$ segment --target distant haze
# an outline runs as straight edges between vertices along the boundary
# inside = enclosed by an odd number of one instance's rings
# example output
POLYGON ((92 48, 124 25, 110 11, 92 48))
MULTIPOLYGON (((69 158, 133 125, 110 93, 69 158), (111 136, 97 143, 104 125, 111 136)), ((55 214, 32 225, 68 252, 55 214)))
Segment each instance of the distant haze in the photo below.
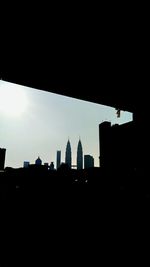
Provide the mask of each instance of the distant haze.
POLYGON ((73 164, 76 164, 77 144, 80 136, 83 148, 83 153, 93 155, 95 162, 95 166, 99 166, 99 123, 106 120, 111 121, 112 125, 116 123, 121 124, 132 120, 132 114, 128 112, 121 112, 121 117, 117 118, 115 107, 113 108, 97 104, 71 98, 35 89, 14 84, 2 81, 0 81, 0 147, 3 147, 7 149, 5 166, 18 167, 22 167, 24 161, 30 161, 32 164, 39 155, 43 163, 54 161, 56 167, 56 151, 61 150, 62 159, 63 163, 65 159, 65 150, 68 138, 69 137, 71 143, 73 164))

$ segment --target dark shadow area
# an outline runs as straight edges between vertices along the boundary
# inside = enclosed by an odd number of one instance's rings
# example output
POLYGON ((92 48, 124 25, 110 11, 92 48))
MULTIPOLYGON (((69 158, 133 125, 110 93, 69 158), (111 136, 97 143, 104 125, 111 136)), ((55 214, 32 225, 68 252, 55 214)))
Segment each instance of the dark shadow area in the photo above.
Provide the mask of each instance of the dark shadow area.
MULTIPOLYGON (((49 259, 49 255, 56 253, 65 245, 68 247, 70 242, 78 242, 79 239, 87 240, 89 247, 89 238, 100 234, 103 247, 110 238, 110 242, 115 236, 115 240, 125 240, 129 234, 133 225, 135 230, 139 216, 143 215, 142 219, 145 219, 145 212, 149 210, 150 198, 150 183, 147 175, 141 170, 134 170, 131 168, 108 168, 90 168, 86 170, 70 170, 66 164, 56 171, 47 170, 44 166, 33 166, 28 169, 6 169, 4 173, 1 173, 1 215, 1 239, 3 255, 2 259, 12 262, 19 266, 20 262, 26 265, 28 261, 33 264, 37 261, 44 265, 49 259), (12 247, 16 250, 12 252, 12 247)), ((78 246, 83 246, 79 243, 78 246)), ((73 255, 76 252, 72 251, 73 255)))

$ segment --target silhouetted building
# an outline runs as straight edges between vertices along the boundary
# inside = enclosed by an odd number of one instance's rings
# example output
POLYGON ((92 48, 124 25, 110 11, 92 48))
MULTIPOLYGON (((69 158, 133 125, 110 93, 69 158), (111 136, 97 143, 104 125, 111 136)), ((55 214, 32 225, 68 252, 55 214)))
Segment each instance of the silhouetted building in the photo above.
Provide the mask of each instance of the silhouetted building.
POLYGON ((135 146, 135 126, 133 121, 120 125, 112 125, 112 127, 110 122, 104 122, 99 125, 100 150, 100 165, 101 167, 110 168, 108 167, 117 168, 132 168, 136 167, 135 146))
POLYGON ((54 163, 52 161, 49 168, 50 170, 54 170, 54 163))
POLYGON ((72 162, 71 149, 71 145, 69 140, 68 140, 66 148, 65 159, 65 163, 68 164, 68 165, 71 169, 72 162))
POLYGON ((84 167, 85 169, 89 168, 94 167, 94 158, 90 155, 84 155, 84 167))
POLYGON ((99 125, 99 148, 100 154, 99 161, 100 159, 99 166, 102 167, 106 167, 106 165, 109 165, 110 160, 111 162, 110 150, 109 152, 111 145, 110 135, 111 123, 106 121, 100 124, 99 125))
POLYGON ((2 148, 0 148, 0 170, 4 170, 5 162, 6 149, 2 148))
POLYGON ((36 165, 42 165, 42 159, 41 161, 40 157, 38 157, 35 162, 36 165))
POLYGON ((25 168, 29 168, 30 162, 28 161, 24 161, 23 167, 25 168))
POLYGON ((82 144, 80 140, 79 139, 77 150, 77 168, 78 170, 83 169, 83 153, 82 144))
POLYGON ((57 170, 60 166, 61 162, 61 151, 57 151, 56 164, 56 165, 57 170))

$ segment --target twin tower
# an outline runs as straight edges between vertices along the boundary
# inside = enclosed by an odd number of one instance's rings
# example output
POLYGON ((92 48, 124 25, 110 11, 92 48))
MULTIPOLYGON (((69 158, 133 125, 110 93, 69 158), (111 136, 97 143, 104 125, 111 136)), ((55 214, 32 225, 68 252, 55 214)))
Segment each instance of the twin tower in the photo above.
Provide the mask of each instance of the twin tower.
MULTIPOLYGON (((78 170, 83 169, 83 152, 81 140, 79 139, 78 145, 77 148, 77 168, 78 170)), ((68 165, 71 169, 72 165, 72 160, 71 145, 69 140, 68 140, 66 148, 65 157, 65 163, 68 164, 68 165)))

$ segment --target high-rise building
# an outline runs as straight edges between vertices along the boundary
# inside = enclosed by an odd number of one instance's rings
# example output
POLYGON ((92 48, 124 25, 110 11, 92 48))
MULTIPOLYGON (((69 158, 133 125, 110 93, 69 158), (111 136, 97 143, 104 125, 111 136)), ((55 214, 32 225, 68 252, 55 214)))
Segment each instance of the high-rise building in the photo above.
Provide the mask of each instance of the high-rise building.
POLYGON ((58 169, 60 167, 61 161, 61 151, 57 151, 56 162, 56 168, 58 169))
POLYGON ((116 169, 123 168, 133 168, 138 166, 137 163, 137 157, 133 156, 135 155, 136 147, 135 138, 136 134, 135 125, 133 121, 119 125, 117 124, 113 125, 112 126, 110 122, 104 122, 99 125, 99 129, 100 149, 100 166, 106 168, 118 168, 116 169))
POLYGON ((51 162, 49 168, 50 170, 54 170, 54 162, 51 162))
POLYGON ((81 140, 79 140, 77 150, 77 168, 78 170, 83 169, 83 152, 81 140))
POLYGON ((110 165, 111 161, 111 147, 112 139, 110 134, 111 128, 111 123, 107 121, 105 121, 100 124, 99 125, 99 157, 99 166, 102 167, 108 167, 110 165))
POLYGON ((24 161, 24 165, 23 163, 24 168, 29 168, 30 162, 28 161, 24 161))
POLYGON ((72 162, 71 149, 71 145, 69 140, 68 140, 66 148, 65 159, 65 163, 68 164, 68 165, 71 169, 72 162))
POLYGON ((5 162, 6 149, 2 148, 0 148, 0 170, 4 170, 5 162))
POLYGON ((42 159, 41 161, 40 157, 38 157, 35 162, 36 165, 42 165, 42 159))
POLYGON ((89 168, 94 167, 94 158, 90 155, 84 155, 84 167, 85 169, 89 168))

